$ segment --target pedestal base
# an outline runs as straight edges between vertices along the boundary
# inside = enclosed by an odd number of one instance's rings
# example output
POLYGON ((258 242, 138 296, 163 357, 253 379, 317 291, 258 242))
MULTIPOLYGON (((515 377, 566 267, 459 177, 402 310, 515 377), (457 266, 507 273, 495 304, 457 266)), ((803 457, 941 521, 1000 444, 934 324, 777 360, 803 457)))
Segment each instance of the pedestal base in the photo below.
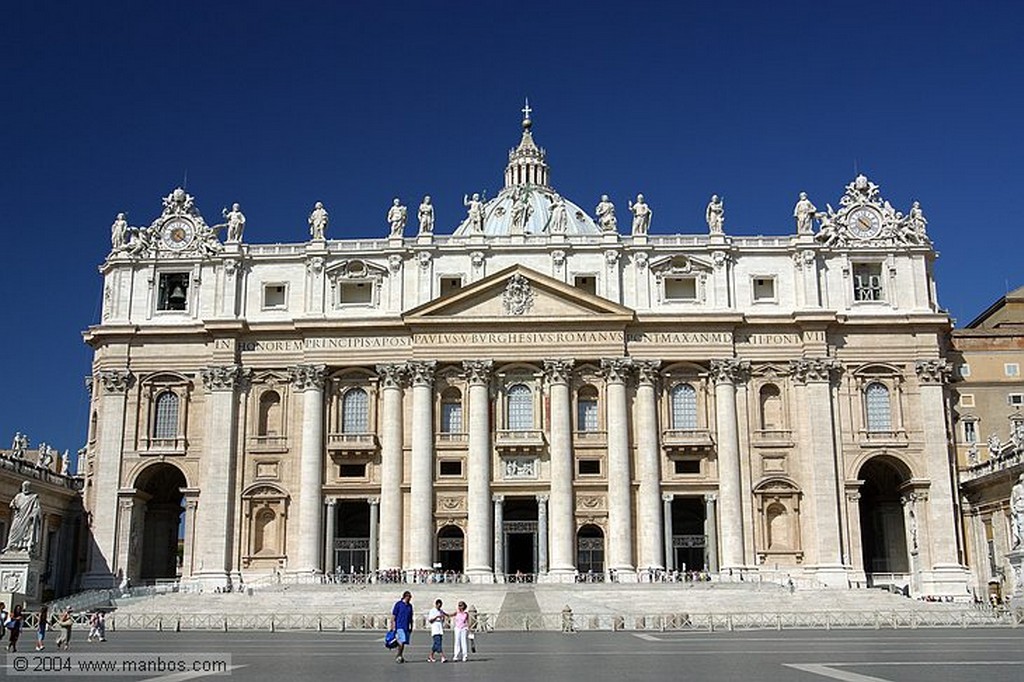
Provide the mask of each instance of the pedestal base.
POLYGON ((841 565, 820 565, 809 568, 806 573, 827 588, 838 589, 849 589, 851 585, 850 574, 847 568, 841 565))
POLYGON ((466 576, 471 584, 493 584, 496 582, 494 573, 490 570, 472 569, 466 570, 466 576))
POLYGON ((936 565, 929 571, 922 571, 920 575, 920 596, 926 596, 949 597, 957 601, 967 601, 973 598, 970 589, 970 574, 964 566, 954 565, 936 565))
POLYGON ((23 552, 12 552, 0 556, 0 592, 24 595, 29 602, 35 603, 39 600, 41 593, 40 579, 43 569, 42 561, 23 552))

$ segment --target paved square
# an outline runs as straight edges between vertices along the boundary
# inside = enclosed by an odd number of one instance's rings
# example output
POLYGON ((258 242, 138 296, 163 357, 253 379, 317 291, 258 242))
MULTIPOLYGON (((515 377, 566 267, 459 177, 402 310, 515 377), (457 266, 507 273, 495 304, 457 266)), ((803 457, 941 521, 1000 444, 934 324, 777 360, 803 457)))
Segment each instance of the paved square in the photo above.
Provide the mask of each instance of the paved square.
MULTIPOLYGON (((528 680, 625 680, 632 682, 652 680, 677 680, 797 682, 937 682, 981 678, 989 682, 1018 682, 1024 678, 1024 631, 1012 629, 965 630, 773 631, 737 633, 584 633, 573 635, 550 633, 499 633, 478 636, 478 650, 468 663, 428 664, 429 636, 421 631, 416 633, 405 664, 396 664, 377 632, 319 633, 220 632, 200 633, 113 632, 105 645, 74 641, 76 653, 136 654, 140 653, 187 654, 231 653, 233 668, 230 678, 188 672, 163 675, 98 676, 94 678, 157 682, 228 679, 261 682, 288 680, 486 680, 490 682, 522 682, 528 680)), ((14 676, 8 668, 10 679, 37 680, 75 679, 63 675, 41 674, 14 676)), ((22 655, 31 660, 36 655, 28 641, 22 655)), ((446 652, 451 653, 452 640, 446 634, 446 652)))

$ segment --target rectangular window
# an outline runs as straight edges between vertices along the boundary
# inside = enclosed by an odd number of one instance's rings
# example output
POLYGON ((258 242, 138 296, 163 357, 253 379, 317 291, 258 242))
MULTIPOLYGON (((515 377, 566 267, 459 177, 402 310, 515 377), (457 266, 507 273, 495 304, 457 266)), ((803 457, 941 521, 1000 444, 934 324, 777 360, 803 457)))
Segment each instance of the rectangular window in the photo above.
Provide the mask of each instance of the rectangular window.
POLYGON ((755 277, 752 281, 753 302, 764 302, 775 301, 776 297, 775 290, 775 279, 772 277, 755 277))
POLYGON ((596 276, 592 275, 576 275, 574 278, 574 286, 588 293, 596 295, 596 276))
POLYGON ((583 432, 594 432, 598 430, 598 405, 596 400, 582 398, 578 400, 577 430, 583 432))
POLYGON ((977 433, 976 422, 972 420, 963 422, 964 442, 970 444, 977 443, 977 433))
POLYGON ((459 290, 462 288, 462 276, 446 276, 440 278, 440 295, 443 296, 459 290))
POLYGON ((338 283, 339 305, 368 305, 373 303, 373 283, 369 281, 342 281, 338 283))
POLYGON ((163 273, 159 275, 158 300, 157 311, 187 311, 189 279, 189 273, 163 273))
POLYGON ((579 459, 577 463, 578 470, 578 474, 582 476, 591 475, 601 475, 601 461, 598 459, 579 459))
POLYGON ((1010 377, 1018 377, 1020 374, 1020 368, 1019 363, 1004 363, 1004 370, 1005 376, 1010 377))
POLYGON ((878 301, 883 301, 881 263, 856 263, 853 267, 854 300, 859 302, 878 301))
POLYGON ((671 277, 664 280, 665 301, 695 301, 697 298, 697 283, 695 277, 671 277))
POLYGON ((1014 393, 1007 396, 1008 404, 1012 406, 1017 407, 1024 405, 1024 394, 1014 393))
POLYGON ((439 475, 443 477, 462 477, 462 460, 439 460, 439 475))
POLYGON ((973 394, 961 394, 959 400, 959 405, 962 407, 975 407, 975 398, 973 394))
POLYGON ((463 433, 462 418, 462 406, 461 402, 443 402, 441 406, 441 431, 444 433, 463 433))
POLYGON ((286 308, 286 285, 282 284, 265 284, 263 291, 263 309, 281 309, 286 308))
POLYGON ((674 460, 674 470, 676 475, 685 475, 700 474, 700 459, 680 459, 678 460, 674 460))
POLYGON ((366 472, 366 463, 361 463, 359 464, 343 464, 339 465, 339 476, 342 478, 365 478, 366 472))

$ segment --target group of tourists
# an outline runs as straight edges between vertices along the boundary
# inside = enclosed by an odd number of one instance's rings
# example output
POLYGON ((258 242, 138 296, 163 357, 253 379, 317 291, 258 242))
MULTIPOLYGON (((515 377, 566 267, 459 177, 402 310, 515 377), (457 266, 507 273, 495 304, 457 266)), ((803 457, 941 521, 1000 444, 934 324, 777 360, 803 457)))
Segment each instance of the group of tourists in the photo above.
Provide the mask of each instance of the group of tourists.
MULTIPOLYGON (((426 660, 431 663, 439 662, 444 663, 449 660, 444 654, 443 639, 445 626, 450 623, 454 635, 453 662, 467 662, 470 648, 470 616, 465 602, 460 600, 454 613, 444 611, 442 599, 436 599, 427 616, 427 620, 432 638, 430 653, 426 660)), ((386 646, 396 649, 395 662, 405 663, 404 651, 410 643, 414 620, 411 591, 405 591, 393 607, 390 623, 391 627, 385 639, 386 646)))
MULTIPOLYGON (((56 644, 58 650, 69 650, 74 622, 74 613, 70 607, 65 607, 56 618, 50 616, 48 605, 40 608, 37 619, 35 651, 44 651, 47 631, 51 625, 56 625, 61 632, 56 644)), ((0 602, 0 643, 6 639, 6 650, 13 653, 17 651, 17 646, 29 615, 21 604, 15 604, 9 612, 4 602, 0 602)), ((90 630, 86 641, 92 642, 105 642, 105 616, 100 610, 91 614, 89 620, 90 630)))

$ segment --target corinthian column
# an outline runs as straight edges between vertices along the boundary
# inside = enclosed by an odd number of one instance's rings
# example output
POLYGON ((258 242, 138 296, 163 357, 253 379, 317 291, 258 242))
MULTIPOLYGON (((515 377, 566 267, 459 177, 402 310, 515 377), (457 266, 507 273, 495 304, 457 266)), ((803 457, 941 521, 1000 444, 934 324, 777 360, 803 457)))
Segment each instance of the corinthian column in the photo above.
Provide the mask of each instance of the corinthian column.
POLYGON ((408 362, 412 386, 413 402, 411 469, 410 550, 409 567, 413 569, 428 569, 432 566, 433 530, 432 472, 434 456, 434 434, 432 421, 433 407, 433 385, 436 362, 408 362))
POLYGON ((813 509, 814 529, 814 555, 810 563, 815 566, 817 579, 829 586, 845 586, 848 581, 844 567, 839 514, 840 491, 835 451, 832 407, 831 378, 836 362, 830 358, 803 358, 792 363, 793 376, 797 384, 809 439, 804 439, 807 448, 805 452, 811 473, 808 483, 808 501, 813 509))
MULTIPOLYGON (((235 492, 233 486, 236 454, 237 412, 236 388, 241 377, 241 368, 236 365, 207 367, 201 374, 206 391, 204 449, 200 462, 200 493, 196 524, 197 555, 200 569, 194 574, 205 589, 224 588, 230 584, 229 572, 233 542, 233 527, 235 492)), ((315 512, 319 519, 320 508, 318 503, 315 512)))
POLYGON ((94 457, 96 462, 93 489, 90 496, 89 525, 93 541, 90 550, 88 571, 83 577, 83 589, 99 589, 113 586, 116 555, 115 539, 117 524, 119 487, 125 423, 125 406, 127 393, 134 383, 134 376, 126 370, 102 370, 97 373, 92 385, 94 390, 101 390, 97 406, 98 412, 98 440, 94 457))
POLYGON ((943 359, 918 361, 915 368, 919 383, 925 466, 930 483, 927 498, 927 524, 922 524, 929 535, 922 540, 928 544, 931 566, 931 585, 924 588, 934 594, 963 594, 969 575, 959 559, 954 498, 952 459, 948 450, 944 384, 948 379, 951 371, 948 362, 943 359))
POLYGON ((649 569, 664 569, 660 480, 660 462, 659 437, 657 421, 656 382, 660 361, 637 361, 638 376, 637 401, 637 421, 635 431, 639 485, 638 494, 638 527, 640 556, 639 567, 649 569))
POLYGON ((719 467, 719 493, 720 501, 722 570, 744 568, 744 539, 742 509, 741 478, 735 383, 747 369, 748 363, 733 359, 712 361, 711 367, 715 383, 716 411, 716 426, 719 467))
POLYGON ((402 490, 403 474, 403 386, 406 374, 406 366, 402 364, 387 364, 376 366, 382 392, 381 449, 381 491, 379 503, 379 542, 378 569, 383 570, 402 568, 402 538, 403 504, 402 490))
POLYGON ((491 429, 489 417, 490 410, 489 383, 493 363, 489 360, 472 360, 462 363, 469 386, 468 473, 467 495, 468 499, 468 531, 466 539, 466 574, 479 581, 487 580, 486 576, 493 576, 491 558, 491 495, 490 490, 491 460, 490 441, 491 429))
POLYGON ((626 394, 626 382, 633 363, 629 358, 606 358, 601 360, 602 373, 606 382, 607 408, 608 497, 609 558, 608 568, 620 575, 633 572, 632 551, 633 547, 631 489, 631 476, 629 454, 629 423, 626 394))
POLYGON ((550 570, 552 574, 565 576, 572 575, 575 569, 574 554, 574 524, 573 467, 571 402, 569 383, 573 360, 546 360, 544 366, 550 390, 550 466, 551 472, 549 510, 550 570))
POLYGON ((324 388, 326 369, 324 365, 301 365, 290 368, 294 392, 302 394, 302 422, 299 476, 298 525, 292 529, 298 533, 295 561, 288 566, 292 571, 306 573, 317 573, 321 571, 319 556, 323 546, 322 525, 323 432, 324 388))

